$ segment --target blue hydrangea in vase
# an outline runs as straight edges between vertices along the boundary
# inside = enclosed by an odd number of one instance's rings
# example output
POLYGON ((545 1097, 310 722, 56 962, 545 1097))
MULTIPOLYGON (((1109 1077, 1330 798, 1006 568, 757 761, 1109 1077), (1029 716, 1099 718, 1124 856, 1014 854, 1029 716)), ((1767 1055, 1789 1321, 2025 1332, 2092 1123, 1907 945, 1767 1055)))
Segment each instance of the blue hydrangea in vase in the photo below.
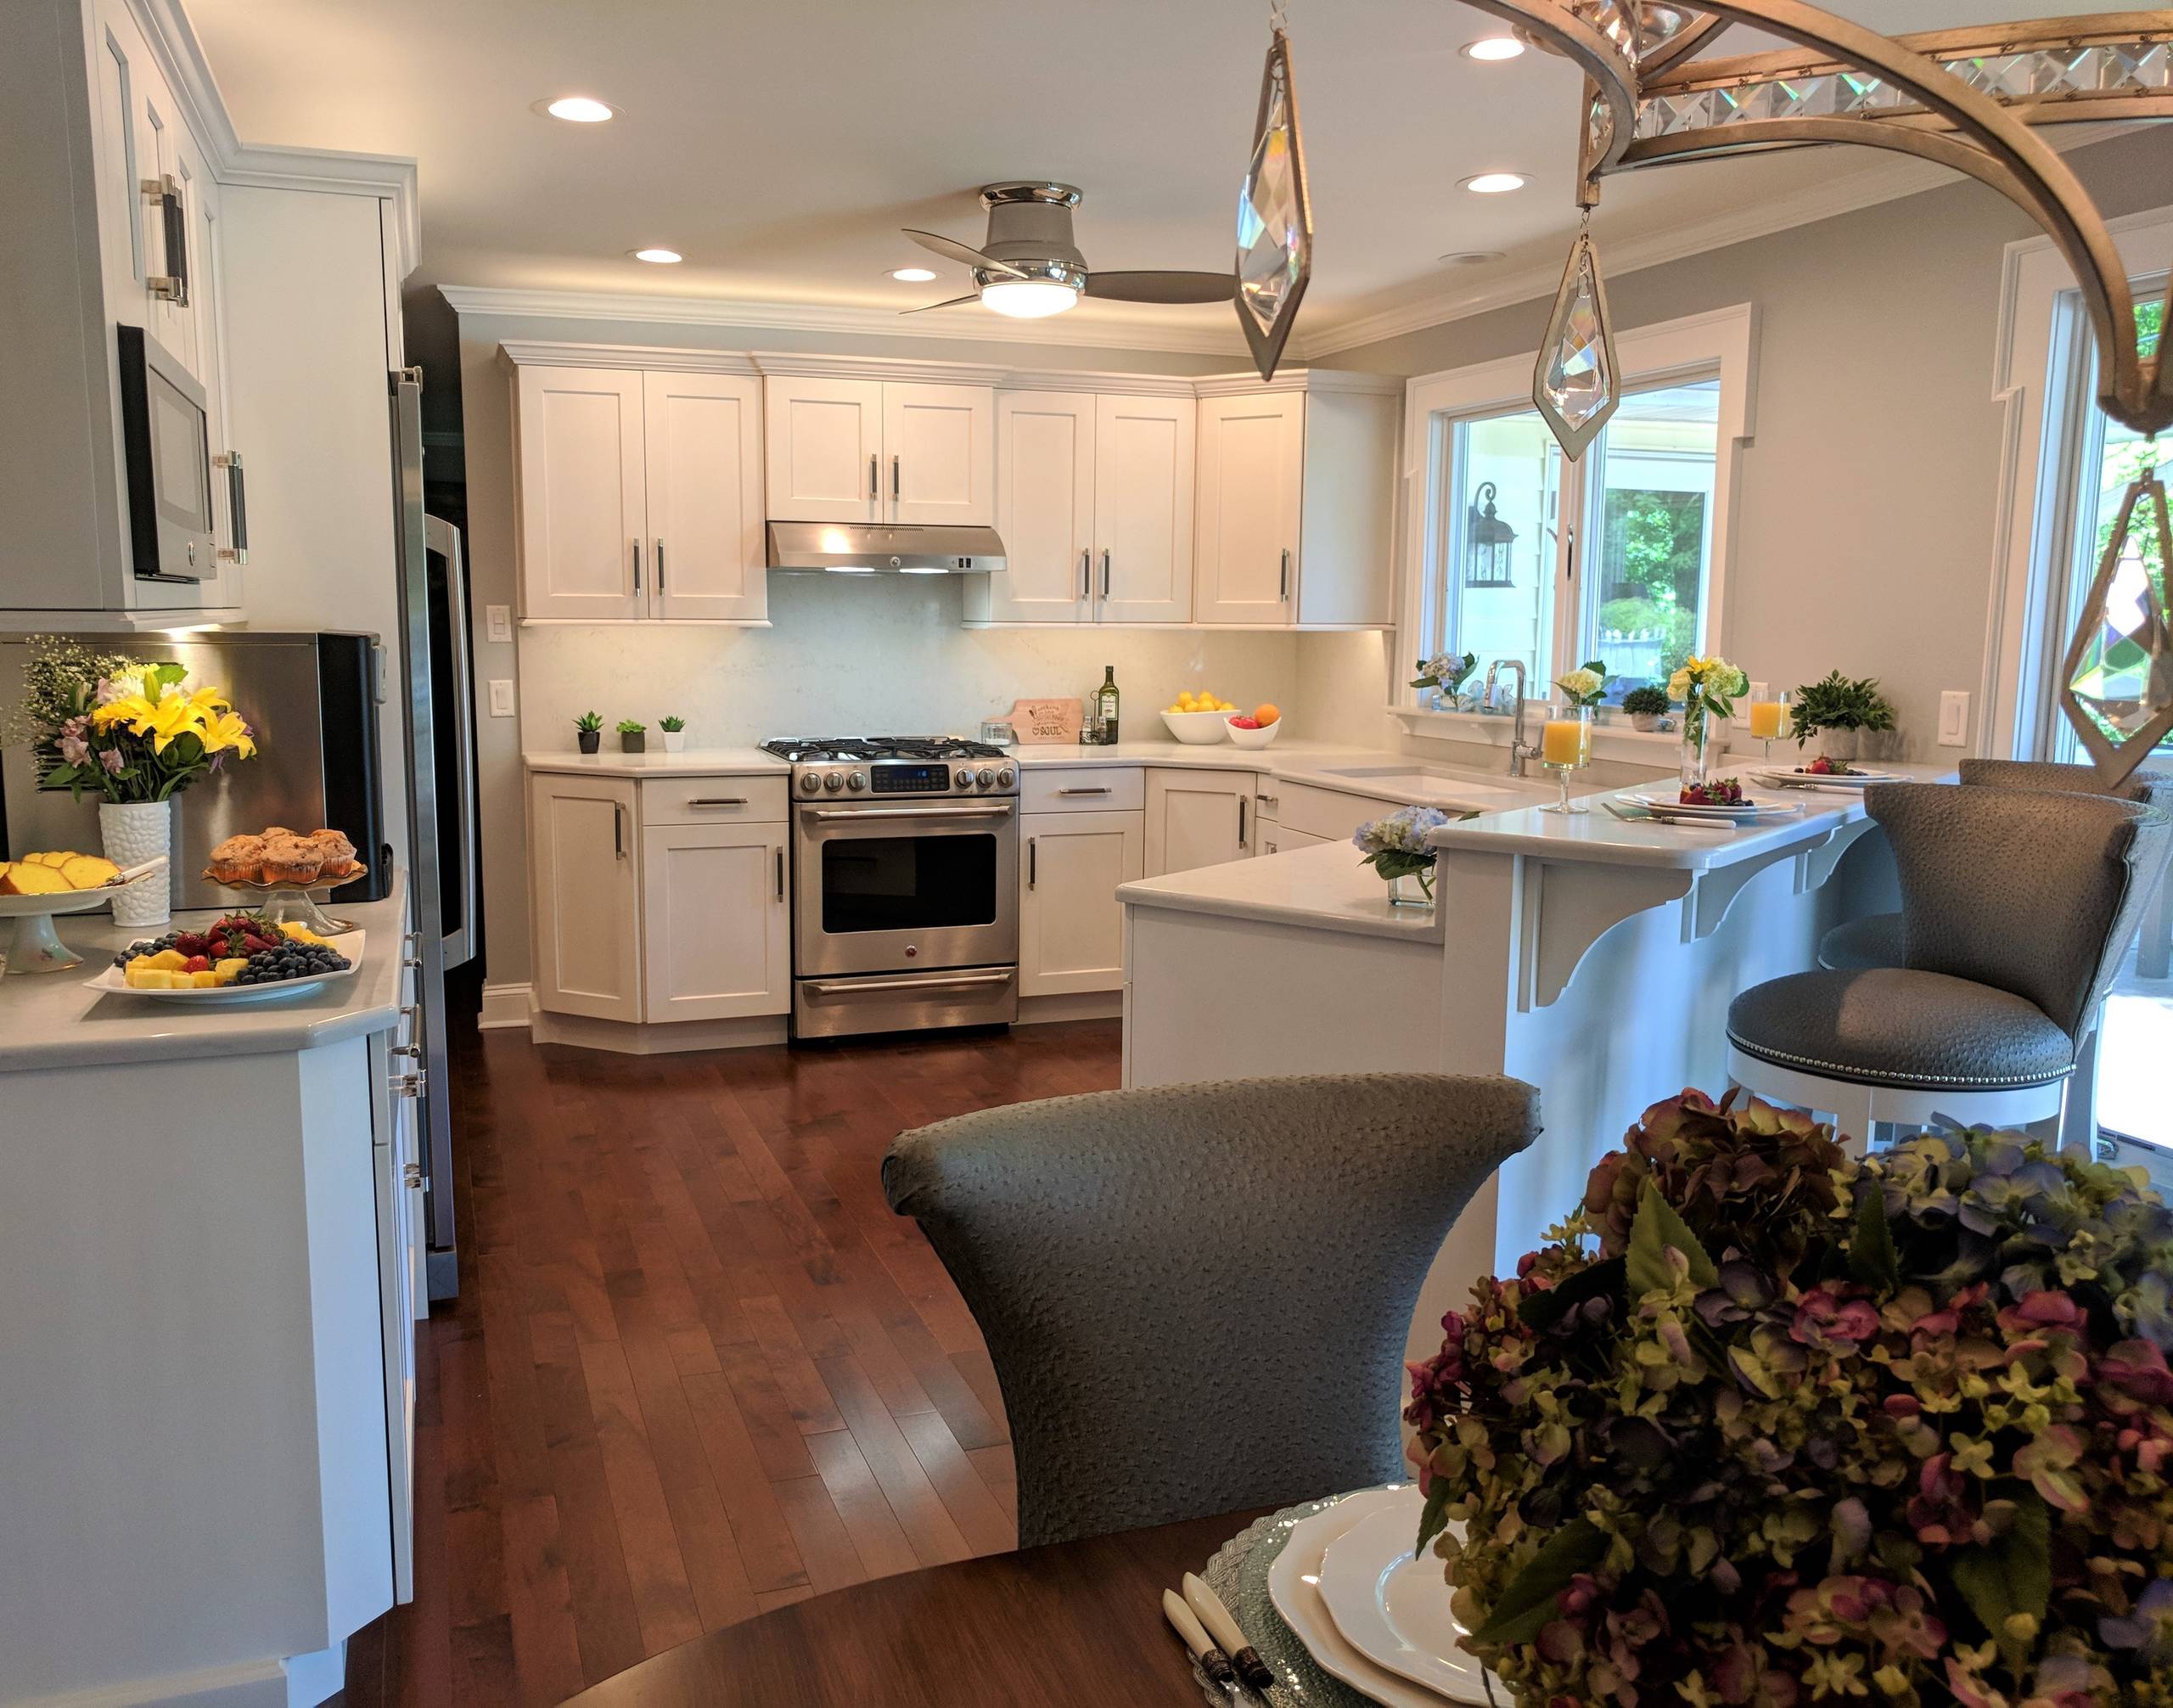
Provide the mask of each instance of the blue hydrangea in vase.
POLYGON ((1365 856, 1361 863, 1372 866, 1389 885, 1390 905, 1429 907, 1434 906, 1433 878, 1436 855, 1426 840, 1428 832, 1451 822, 1451 815, 1436 808, 1411 806, 1386 817, 1362 824, 1353 834, 1352 842, 1365 856))
POLYGON ((1421 710, 1457 710, 1457 698, 1462 684, 1476 670, 1476 654, 1468 651, 1460 655, 1446 652, 1418 661, 1418 674, 1409 685, 1417 691, 1421 710))

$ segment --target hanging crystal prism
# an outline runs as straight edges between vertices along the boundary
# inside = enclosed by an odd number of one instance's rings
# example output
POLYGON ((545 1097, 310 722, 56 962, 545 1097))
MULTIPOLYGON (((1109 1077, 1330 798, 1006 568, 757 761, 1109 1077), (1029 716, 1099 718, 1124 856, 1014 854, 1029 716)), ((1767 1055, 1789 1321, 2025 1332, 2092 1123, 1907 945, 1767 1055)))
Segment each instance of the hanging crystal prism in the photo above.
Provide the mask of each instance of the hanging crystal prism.
POLYGON ((1588 215, 1575 241, 1543 340, 1534 385, 1534 402, 1569 459, 1576 460, 1619 405, 1619 370, 1603 284, 1590 235, 1588 215))
POLYGON ((1289 338, 1311 272, 1312 228, 1288 37, 1276 28, 1266 59, 1253 147, 1238 200, 1237 229, 1238 314, 1261 377, 1272 379, 1289 338))
POLYGON ((2173 574, 2173 524, 2169 523, 2166 492, 2152 468, 2131 482, 2100 563, 2066 658, 2061 699, 2064 710, 2108 788, 2125 780, 2160 742, 2173 735, 2173 613, 2168 577, 2173 574))

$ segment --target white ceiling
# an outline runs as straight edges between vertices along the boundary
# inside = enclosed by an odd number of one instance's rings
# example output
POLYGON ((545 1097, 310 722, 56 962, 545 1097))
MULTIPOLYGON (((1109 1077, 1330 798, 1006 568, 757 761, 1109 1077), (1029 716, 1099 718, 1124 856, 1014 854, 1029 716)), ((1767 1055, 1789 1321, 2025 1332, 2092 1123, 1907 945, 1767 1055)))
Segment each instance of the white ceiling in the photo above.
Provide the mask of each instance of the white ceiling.
MULTIPOLYGON (((188 9, 244 141, 412 155, 418 159, 424 254, 415 282, 699 296, 801 304, 904 307, 957 294, 963 275, 896 235, 909 224, 980 242, 979 183, 1047 176, 1084 188, 1076 238, 1096 268, 1228 266, 1236 193, 1249 138, 1266 32, 1265 0, 188 0, 188 9), (609 125, 576 126, 536 116, 531 103, 572 92, 598 96, 623 112, 609 125), (626 256, 649 244, 682 250, 684 265, 657 268, 626 256), (885 270, 929 260, 935 284, 895 284, 885 270)), ((1558 258, 1570 228, 1577 73, 1543 53, 1482 66, 1456 50, 1501 25, 1454 0, 1290 0, 1289 25, 1313 194, 1317 262, 1300 328, 1311 336, 1422 300, 1483 295, 1558 258), (1505 167, 1531 177, 1525 191, 1490 199, 1457 189, 1460 177, 1505 167), (1437 257, 1465 250, 1505 250, 1501 262, 1448 270, 1437 257)), ((1822 150, 1612 179, 1596 231, 1641 242, 1801 197, 1822 208, 1926 178, 1871 150, 1822 150)), ((2090 8, 2090 0, 1839 0, 1852 18, 1890 31, 2090 8)), ((1229 308, 1153 308, 1088 303, 1064 320, 1192 330, 1239 346, 1229 308)), ((986 312, 968 306, 915 324, 969 336, 986 312)))

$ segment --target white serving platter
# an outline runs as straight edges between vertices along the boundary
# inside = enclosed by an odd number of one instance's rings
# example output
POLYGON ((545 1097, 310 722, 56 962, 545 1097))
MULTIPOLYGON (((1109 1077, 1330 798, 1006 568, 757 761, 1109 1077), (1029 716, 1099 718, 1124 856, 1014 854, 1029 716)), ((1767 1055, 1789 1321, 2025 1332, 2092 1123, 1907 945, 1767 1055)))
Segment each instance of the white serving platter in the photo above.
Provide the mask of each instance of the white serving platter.
POLYGON ((1808 789, 1860 789, 1876 784, 1908 781, 1899 774, 1855 769, 1847 773, 1813 773, 1800 767, 1753 769, 1751 775, 1759 780, 1780 788, 1808 789))
POLYGON ((1804 808, 1800 801, 1762 801, 1749 795, 1740 806, 1682 803, 1679 798, 1679 786, 1631 790, 1626 798, 1645 808, 1656 817, 1691 822, 1747 823, 1800 814, 1804 808))
POLYGON ((93 989, 112 994, 203 1004, 239 1003, 296 995, 353 978, 362 964, 366 932, 359 930, 328 938, 329 945, 351 963, 345 970, 264 985, 233 985, 202 988, 174 989, 130 987, 125 981, 123 968, 109 964, 86 983, 93 989))

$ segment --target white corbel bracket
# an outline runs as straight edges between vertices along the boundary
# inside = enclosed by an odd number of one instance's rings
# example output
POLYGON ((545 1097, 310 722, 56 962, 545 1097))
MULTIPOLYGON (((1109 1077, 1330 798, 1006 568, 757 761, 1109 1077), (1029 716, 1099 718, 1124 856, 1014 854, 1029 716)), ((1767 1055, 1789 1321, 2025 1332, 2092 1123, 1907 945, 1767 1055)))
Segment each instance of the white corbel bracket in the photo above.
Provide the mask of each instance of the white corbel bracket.
POLYGON ((1558 998, 1588 952, 1605 933, 1628 919, 1684 898, 1691 892, 1694 874, 1687 869, 1541 862, 1526 872, 1519 963, 1524 973, 1518 995, 1520 1013, 1547 1007, 1558 998))

